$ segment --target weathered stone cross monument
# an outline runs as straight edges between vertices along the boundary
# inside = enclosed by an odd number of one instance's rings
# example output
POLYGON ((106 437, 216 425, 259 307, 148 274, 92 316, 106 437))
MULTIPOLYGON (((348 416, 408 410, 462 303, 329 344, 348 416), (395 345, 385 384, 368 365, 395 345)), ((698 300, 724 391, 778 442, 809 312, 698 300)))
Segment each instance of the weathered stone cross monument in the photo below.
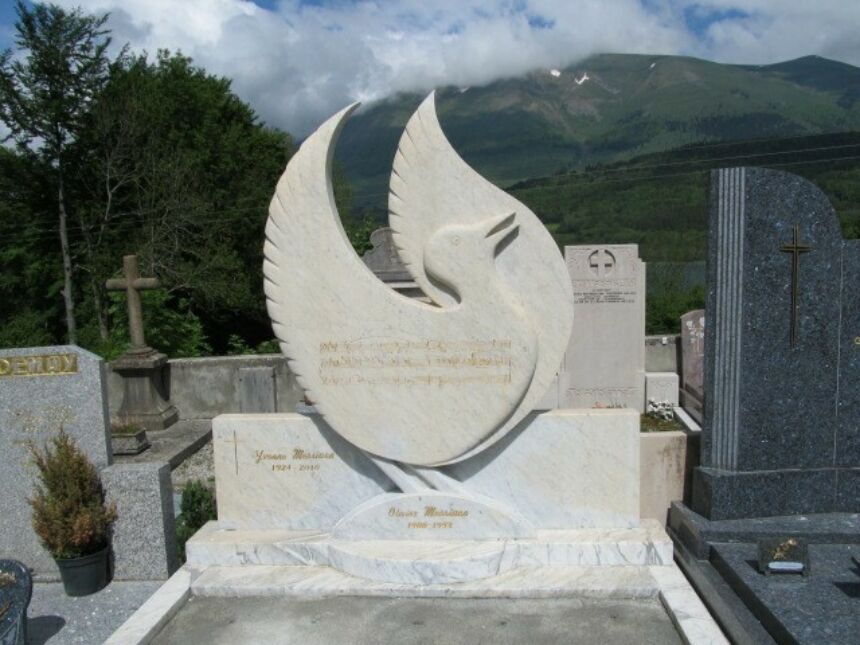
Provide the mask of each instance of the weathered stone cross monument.
POLYGON ((140 291, 154 289, 161 285, 157 278, 140 278, 136 254, 123 257, 123 278, 106 280, 106 289, 126 291, 128 302, 128 315, 131 345, 126 353, 111 363, 112 369, 123 377, 123 401, 119 411, 120 421, 126 425, 134 425, 149 431, 161 430, 168 427, 178 420, 178 411, 170 402, 163 372, 167 363, 167 356, 148 346, 145 341, 140 296, 140 291))
POLYGON ((157 278, 142 278, 139 274, 137 255, 125 255, 123 259, 123 272, 124 278, 112 279, 107 280, 106 285, 107 290, 121 290, 126 291, 130 337, 132 346, 127 353, 132 354, 150 353, 154 350, 146 345, 144 337, 140 291, 156 289, 161 285, 157 278))

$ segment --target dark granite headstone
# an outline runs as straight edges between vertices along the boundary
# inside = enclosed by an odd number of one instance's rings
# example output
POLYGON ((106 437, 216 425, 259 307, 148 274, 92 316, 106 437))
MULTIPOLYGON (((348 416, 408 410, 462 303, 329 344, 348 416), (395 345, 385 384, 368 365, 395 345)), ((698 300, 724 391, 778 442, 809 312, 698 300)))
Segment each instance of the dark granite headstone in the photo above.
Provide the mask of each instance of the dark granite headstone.
POLYGON ((703 418, 703 388, 705 311, 700 309, 688 312, 681 317, 681 365, 680 404, 697 422, 701 423, 703 418))
POLYGON ((693 510, 713 520, 799 514, 860 511, 860 259, 860 240, 843 240, 838 219, 824 194, 807 180, 788 173, 756 168, 722 169, 713 173, 708 246, 708 281, 704 392, 707 403, 703 423, 701 465, 696 471, 693 492, 693 510))
POLYGON ((27 645, 27 610, 32 596, 32 579, 30 573, 22 563, 15 560, 0 559, 0 645, 27 645))

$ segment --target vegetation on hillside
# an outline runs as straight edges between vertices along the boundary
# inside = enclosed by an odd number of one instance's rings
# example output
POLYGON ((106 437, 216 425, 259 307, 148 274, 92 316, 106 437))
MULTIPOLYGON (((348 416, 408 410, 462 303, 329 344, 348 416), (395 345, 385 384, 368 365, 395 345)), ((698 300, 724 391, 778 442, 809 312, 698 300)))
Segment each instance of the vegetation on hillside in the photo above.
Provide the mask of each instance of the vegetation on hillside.
POLYGON ((810 179, 822 189, 834 205, 846 238, 860 238, 860 131, 828 135, 777 138, 717 145, 689 146, 666 152, 638 157, 629 161, 591 167, 586 170, 520 182, 508 189, 544 221, 560 245, 604 243, 638 243, 641 257, 648 263, 648 291, 646 330, 650 333, 677 332, 681 313, 704 306, 704 263, 706 248, 709 178, 709 170, 725 166, 754 165, 786 170, 810 179))
MULTIPOLYGON (((16 148, 0 147, 0 346, 46 345, 70 340, 110 358, 122 353, 128 342, 124 294, 105 291, 105 280, 118 275, 124 254, 138 254, 142 275, 160 277, 163 289, 142 295, 147 341, 174 357, 272 350, 261 275, 263 231, 273 187, 295 147, 289 134, 263 125, 250 107, 231 92, 230 80, 209 74, 186 57, 161 50, 153 56, 123 51, 108 60, 103 18, 44 4, 19 5, 17 50, 0 54, 0 115, 16 148), (57 98, 65 86, 86 99, 73 105, 57 98)), ((558 79, 542 72, 469 89, 447 88, 439 92, 440 121, 453 144, 478 171, 508 188, 544 220, 560 245, 582 243, 637 243, 648 265, 648 332, 674 331, 679 314, 702 305, 708 168, 748 163, 786 169, 808 176, 826 191, 839 211, 846 237, 860 237, 860 69, 814 57, 766 67, 729 66, 678 57, 601 55, 565 70, 558 79), (578 84, 586 70, 590 81, 578 84)), ((368 249, 370 232, 384 220, 388 173, 401 129, 421 97, 395 97, 354 117, 347 125, 339 151, 343 164, 335 169, 335 195, 348 234, 359 254, 368 249)))
MULTIPOLYGON (((32 60, 47 47, 61 58, 57 33, 104 63, 104 19, 37 4, 30 9, 19 3, 19 58, 9 50, 0 57, 3 84, 0 90, 0 118, 11 128, 17 148, 0 148, 0 297, 5 304, 0 315, 0 346, 26 346, 72 341, 111 358, 124 350, 127 343, 124 294, 106 293, 105 280, 118 274, 124 254, 138 254, 142 274, 159 276, 164 291, 144 294, 145 329, 149 343, 176 356, 225 351, 236 336, 253 347, 272 338, 262 290, 262 239, 271 192, 294 147, 289 134, 262 125, 250 107, 231 92, 229 80, 208 74, 186 57, 161 50, 154 58, 123 51, 106 65, 91 66, 87 101, 65 111, 22 102, 24 80, 35 96, 48 100, 57 93, 51 90, 76 62, 50 67, 33 63, 23 71, 15 60, 32 60), (27 130, 18 121, 44 109, 57 133, 53 145, 34 143, 38 130, 27 130), (58 222, 58 191, 63 190, 58 222)), ((349 190, 341 178, 337 183, 338 200, 348 213, 349 190)))

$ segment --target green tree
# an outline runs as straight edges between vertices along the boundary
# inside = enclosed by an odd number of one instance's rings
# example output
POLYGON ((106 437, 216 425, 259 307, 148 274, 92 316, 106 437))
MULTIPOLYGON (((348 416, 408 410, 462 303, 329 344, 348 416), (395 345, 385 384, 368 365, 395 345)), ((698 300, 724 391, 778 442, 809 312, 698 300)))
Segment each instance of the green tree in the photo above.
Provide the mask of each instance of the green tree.
POLYGON ((97 17, 83 14, 79 9, 68 12, 53 4, 34 4, 32 10, 17 0, 16 47, 21 57, 14 57, 11 48, 0 55, 0 117, 10 130, 13 138, 22 152, 34 150, 53 168, 63 272, 63 294, 68 342, 76 343, 75 296, 73 286, 72 257, 68 233, 68 213, 65 180, 68 149, 79 135, 91 104, 107 80, 108 62, 106 52, 110 39, 103 27, 108 15, 97 17))
POLYGON ((272 336, 265 312, 261 270, 263 231, 272 190, 292 151, 290 135, 261 125, 252 109, 231 91, 229 80, 208 74, 184 56, 161 50, 152 61, 145 55, 123 55, 111 67, 109 81, 90 112, 89 125, 76 146, 81 160, 76 180, 82 270, 92 277, 92 298, 102 342, 105 330, 115 329, 106 316, 111 307, 103 292, 103 283, 118 267, 122 253, 138 253, 143 271, 159 276, 171 297, 163 301, 165 307, 179 306, 205 321, 205 334, 220 351, 226 347, 231 334, 238 334, 255 344, 272 336))

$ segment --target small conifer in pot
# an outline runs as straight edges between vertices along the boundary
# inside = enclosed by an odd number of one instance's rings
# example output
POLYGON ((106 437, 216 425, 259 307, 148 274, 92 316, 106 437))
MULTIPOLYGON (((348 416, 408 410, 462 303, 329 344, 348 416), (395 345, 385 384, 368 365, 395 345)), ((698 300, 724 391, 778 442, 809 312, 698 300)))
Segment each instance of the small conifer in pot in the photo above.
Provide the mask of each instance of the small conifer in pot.
POLYGON ((113 524, 116 519, 116 504, 107 504, 98 471, 68 433, 62 429, 40 449, 31 443, 29 449, 39 475, 34 494, 29 502, 33 510, 32 525, 42 544, 51 554, 57 562, 68 595, 84 595, 95 592, 107 584, 108 553, 113 524))

